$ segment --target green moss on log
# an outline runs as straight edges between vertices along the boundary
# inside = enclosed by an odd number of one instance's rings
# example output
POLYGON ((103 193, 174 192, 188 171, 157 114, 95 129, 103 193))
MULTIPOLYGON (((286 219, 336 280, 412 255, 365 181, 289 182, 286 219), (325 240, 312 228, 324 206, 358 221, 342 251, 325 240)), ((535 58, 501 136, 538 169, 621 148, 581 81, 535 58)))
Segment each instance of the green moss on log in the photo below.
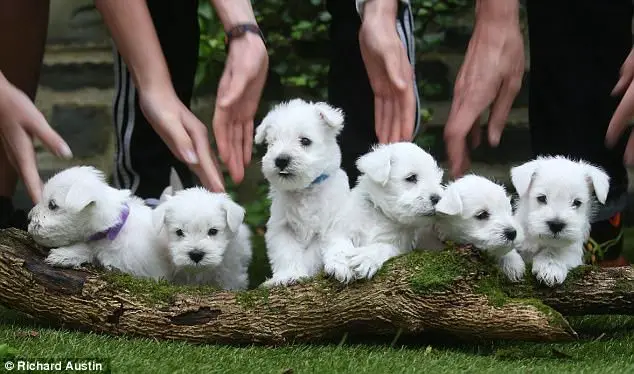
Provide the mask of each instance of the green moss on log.
POLYGON ((164 280, 156 281, 149 279, 136 278, 128 274, 114 272, 103 272, 102 279, 115 287, 128 292, 133 296, 137 297, 153 305, 162 304, 169 304, 173 302, 176 295, 193 296, 209 295, 219 291, 215 288, 207 285, 176 285, 164 280))
POLYGON ((244 291, 240 291, 235 293, 235 301, 246 309, 250 309, 260 305, 264 305, 268 304, 269 293, 268 289, 264 287, 260 287, 252 290, 244 291))

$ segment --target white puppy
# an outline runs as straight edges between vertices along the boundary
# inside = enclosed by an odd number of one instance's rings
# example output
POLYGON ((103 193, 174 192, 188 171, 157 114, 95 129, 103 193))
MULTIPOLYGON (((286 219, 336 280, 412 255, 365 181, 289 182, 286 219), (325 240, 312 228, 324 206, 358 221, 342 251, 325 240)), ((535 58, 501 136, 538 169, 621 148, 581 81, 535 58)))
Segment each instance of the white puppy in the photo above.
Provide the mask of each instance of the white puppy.
POLYGON ((174 266, 173 282, 180 284, 208 284, 222 289, 239 290, 248 288, 248 269, 252 254, 249 227, 243 223, 245 210, 231 199, 227 194, 213 193, 199 187, 176 191, 173 196, 164 194, 165 201, 154 210, 154 223, 158 230, 162 229, 167 232, 169 253, 174 266))
POLYGON ((516 215, 523 226, 526 237, 524 244, 519 247, 520 253, 528 261, 532 261, 532 271, 538 280, 549 286, 563 283, 569 270, 583 264, 583 243, 587 240, 590 230, 590 218, 595 206, 592 191, 600 203, 605 203, 609 188, 609 176, 599 168, 581 161, 577 162, 560 156, 555 157, 541 157, 511 169, 511 178, 519 196, 519 203, 516 215))
POLYGON ((525 263, 514 247, 523 240, 523 230, 513 215, 513 211, 510 199, 503 186, 497 184, 483 177, 475 175, 466 175, 447 185, 442 197, 436 206, 436 221, 434 226, 441 240, 448 240, 461 244, 472 244, 477 248, 491 255, 498 263, 504 274, 512 281, 522 280, 525 270, 525 263))
POLYGON ((267 143, 267 150, 262 160, 262 172, 270 184, 271 211, 265 236, 268 257, 272 268, 272 278, 263 283, 266 287, 291 284, 301 279, 315 276, 323 268, 323 255, 327 255, 329 248, 336 247, 339 239, 330 233, 335 219, 348 199, 350 189, 347 174, 340 168, 341 154, 336 137, 343 127, 344 121, 343 113, 325 103, 309 103, 298 98, 278 105, 268 113, 256 130, 255 143, 267 143))
POLYGON ((357 185, 352 189, 351 198, 345 214, 338 223, 338 228, 346 231, 352 242, 350 247, 342 251, 346 258, 344 266, 327 263, 325 267, 327 273, 334 275, 339 280, 345 282, 355 278, 371 278, 388 259, 412 251, 421 227, 431 228, 436 203, 440 200, 442 192, 442 170, 432 156, 416 145, 407 141, 385 145, 380 145, 358 159, 357 166, 361 174, 357 185))
POLYGON ((110 187, 106 182, 102 173, 93 167, 81 166, 67 169, 51 177, 44 186, 42 200, 29 213, 30 222, 28 230, 36 242, 47 247, 53 247, 46 259, 48 264, 65 267, 76 267, 86 263, 95 262, 107 268, 112 268, 137 276, 157 279, 170 277, 171 269, 164 237, 157 235, 153 229, 152 211, 140 198, 133 196, 129 190, 120 190, 110 187))

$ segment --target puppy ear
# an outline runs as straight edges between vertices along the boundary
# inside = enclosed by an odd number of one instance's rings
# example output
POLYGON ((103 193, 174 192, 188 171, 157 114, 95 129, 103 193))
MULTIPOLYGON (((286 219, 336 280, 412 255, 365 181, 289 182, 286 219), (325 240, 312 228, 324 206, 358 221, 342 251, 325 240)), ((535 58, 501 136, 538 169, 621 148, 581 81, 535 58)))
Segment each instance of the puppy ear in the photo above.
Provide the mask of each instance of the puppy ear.
POLYGON ((230 199, 228 198, 223 204, 226 214, 226 220, 228 228, 232 232, 237 232, 240 226, 243 222, 245 214, 245 209, 230 199))
POLYGON ((391 154, 388 147, 383 146, 379 146, 372 151, 362 156, 357 160, 356 164, 359 171, 375 182, 384 186, 389 179, 391 168, 391 154))
POLYGON ((343 129, 344 121, 344 115, 342 109, 335 108, 324 102, 319 102, 314 104, 315 107, 321 119, 329 126, 334 129, 337 134, 343 129))
POLYGON ((436 213, 444 214, 450 216, 460 215, 463 211, 463 207, 462 200, 459 194, 453 189, 446 189, 441 198, 435 207, 436 213))
POLYGON ((153 230, 154 228, 156 234, 160 233, 162 229, 164 224, 166 211, 166 207, 163 205, 159 205, 153 210, 152 215, 152 222, 153 230))
POLYGON ((610 179, 608 175, 600 168, 589 164, 585 164, 586 174, 589 184, 591 184, 599 202, 604 205, 609 191, 610 183, 610 179))
POLYGON ((529 189, 535 175, 538 166, 539 160, 533 160, 512 168, 510 172, 511 176, 511 180, 513 185, 517 192, 520 197, 525 195, 529 189))
POLYGON ((180 191, 184 189, 184 186, 175 168, 172 167, 170 171, 170 179, 171 194, 173 195, 175 192, 180 191))
POLYGON ((270 124, 271 119, 270 118, 270 114, 266 116, 265 116, 261 122, 256 128, 254 139, 255 144, 261 144, 265 141, 267 133, 267 129, 270 124))
POLYGON ((95 191, 85 185, 74 183, 70 188, 65 198, 65 206, 79 212, 81 211, 90 205, 94 205, 96 201, 95 191))

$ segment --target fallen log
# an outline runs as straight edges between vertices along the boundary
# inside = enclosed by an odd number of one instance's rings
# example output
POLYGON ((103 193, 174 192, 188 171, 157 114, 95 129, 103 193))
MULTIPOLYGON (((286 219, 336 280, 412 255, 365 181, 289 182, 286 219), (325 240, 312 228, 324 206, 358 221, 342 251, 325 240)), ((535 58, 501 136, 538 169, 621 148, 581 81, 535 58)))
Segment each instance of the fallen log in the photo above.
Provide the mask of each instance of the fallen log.
POLYGON ((634 314, 634 272, 632 268, 606 269, 584 267, 574 272, 563 286, 551 289, 539 286, 529 277, 524 283, 513 285, 505 281, 488 261, 469 248, 456 248, 440 252, 417 252, 390 260, 373 280, 357 282, 347 286, 321 276, 294 286, 236 292, 219 291, 200 286, 178 286, 138 279, 122 274, 92 268, 80 269, 62 269, 50 267, 43 262, 46 251, 35 244, 26 232, 11 229, 0 231, 0 304, 38 318, 103 333, 189 341, 198 343, 259 344, 275 345, 340 339, 344 333, 356 334, 393 335, 398 331, 406 335, 434 332, 466 339, 501 339, 539 341, 563 341, 576 339, 577 335, 561 314, 592 314, 603 313, 634 314))

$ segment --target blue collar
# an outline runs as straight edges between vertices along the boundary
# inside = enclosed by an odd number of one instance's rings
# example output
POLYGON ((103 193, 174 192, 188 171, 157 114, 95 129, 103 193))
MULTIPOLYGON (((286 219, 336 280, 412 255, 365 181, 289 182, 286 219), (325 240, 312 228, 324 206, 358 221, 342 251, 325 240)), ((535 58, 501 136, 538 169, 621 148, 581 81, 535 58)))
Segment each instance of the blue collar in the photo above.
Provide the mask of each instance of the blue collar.
POLYGON ((325 180, 329 178, 329 175, 327 174, 321 174, 309 185, 312 186, 322 183, 325 180))

